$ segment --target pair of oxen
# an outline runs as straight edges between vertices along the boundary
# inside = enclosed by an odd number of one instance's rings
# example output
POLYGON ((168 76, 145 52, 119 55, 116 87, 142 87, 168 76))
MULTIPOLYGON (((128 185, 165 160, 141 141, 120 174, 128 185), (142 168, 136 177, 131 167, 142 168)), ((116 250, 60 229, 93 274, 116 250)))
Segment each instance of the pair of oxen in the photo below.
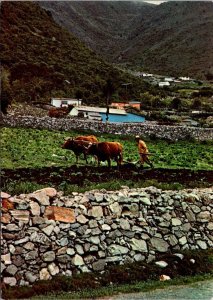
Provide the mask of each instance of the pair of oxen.
POLYGON ((73 151, 76 157, 76 163, 78 163, 79 155, 83 154, 86 161, 86 163, 88 163, 87 158, 88 155, 92 155, 96 158, 98 162, 98 166, 100 166, 100 162, 103 161, 107 161, 108 163, 108 167, 112 166, 111 165, 111 159, 116 161, 118 168, 121 164, 123 159, 122 153, 123 147, 119 142, 99 142, 97 138, 93 135, 89 135, 91 136, 79 136, 75 138, 67 138, 62 146, 62 148, 66 149, 71 150, 73 151))

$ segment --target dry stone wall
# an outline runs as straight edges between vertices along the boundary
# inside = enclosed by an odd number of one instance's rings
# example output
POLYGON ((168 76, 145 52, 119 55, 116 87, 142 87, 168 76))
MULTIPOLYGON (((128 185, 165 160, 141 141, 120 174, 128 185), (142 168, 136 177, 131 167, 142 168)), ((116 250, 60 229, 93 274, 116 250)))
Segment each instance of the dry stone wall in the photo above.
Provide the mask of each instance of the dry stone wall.
MULTIPOLYGON (((103 271, 108 264, 122 264, 126 262, 144 261, 149 262, 155 260, 157 254, 171 251, 181 258, 180 250, 189 249, 205 249, 213 247, 213 189, 173 191, 163 191, 153 187, 137 189, 124 188, 118 191, 95 190, 84 193, 73 193, 69 196, 63 196, 62 192, 58 192, 52 188, 46 188, 30 194, 22 194, 14 197, 2 192, 2 236, 1 269, 4 282, 13 285, 28 285, 40 279, 48 279, 57 274, 64 274, 70 277, 75 272, 103 271)), ((159 266, 164 267, 166 262, 158 261, 159 266)))
POLYGON ((4 126, 19 127, 26 127, 42 129, 55 130, 60 130, 67 131, 75 129, 82 130, 91 130, 95 132, 116 134, 121 135, 141 135, 143 136, 161 138, 171 140, 194 139, 202 141, 207 140, 213 140, 213 128, 200 128, 184 126, 174 126, 158 125, 154 125, 150 122, 140 123, 109 123, 107 124, 102 122, 89 120, 72 118, 58 119, 54 118, 46 117, 39 118, 31 116, 22 117, 10 116, 4 116, 2 122, 4 126))

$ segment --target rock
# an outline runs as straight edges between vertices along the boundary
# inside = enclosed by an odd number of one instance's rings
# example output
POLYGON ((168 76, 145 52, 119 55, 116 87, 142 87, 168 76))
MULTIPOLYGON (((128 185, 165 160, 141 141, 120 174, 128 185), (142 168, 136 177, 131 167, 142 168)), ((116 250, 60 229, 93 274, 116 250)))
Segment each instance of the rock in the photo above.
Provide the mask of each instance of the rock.
POLYGON ((160 275, 159 279, 160 281, 164 281, 171 280, 170 276, 164 275, 165 274, 161 275, 160 275))
POLYGON ((16 249, 12 244, 10 245, 9 246, 9 250, 11 254, 14 254, 16 249))
POLYGON ((33 216, 40 216, 40 208, 39 204, 33 201, 30 201, 30 206, 31 212, 33 216))
POLYGON ((25 262, 20 255, 17 255, 13 256, 13 257, 12 261, 14 265, 18 267, 23 266, 25 262))
POLYGON ((54 229, 54 226, 53 225, 49 225, 49 226, 43 228, 42 231, 48 236, 50 236, 54 229))
POLYGON ((193 212, 196 213, 198 213, 202 210, 196 205, 192 205, 190 206, 193 212))
POLYGON ((26 224, 29 222, 29 211, 21 210, 11 210, 10 214, 11 212, 11 214, 16 220, 21 221, 26 224))
POLYGON ((101 193, 95 193, 94 196, 96 201, 98 202, 102 202, 104 199, 103 194, 101 193))
POLYGON ((160 252, 167 252, 169 247, 169 244, 165 241, 159 238, 156 238, 154 237, 150 239, 150 241, 154 249, 160 252))
POLYGON ((143 240, 139 240, 134 238, 129 242, 131 243, 129 243, 132 249, 132 250, 142 252, 148 252, 147 245, 145 241, 143 240))
POLYGON ((207 249, 207 245, 206 242, 205 242, 201 240, 197 240, 197 244, 199 247, 199 248, 204 250, 207 249))
POLYGON ((81 223, 79 224, 84 224, 88 222, 89 220, 83 215, 79 215, 76 219, 77 219, 77 222, 81 223))
POLYGON ((211 215, 209 211, 202 211, 204 212, 200 212, 197 216, 197 221, 200 222, 204 223, 205 222, 209 222, 211 218, 211 215))
POLYGON ((196 220, 195 214, 193 213, 191 209, 188 209, 185 213, 187 218, 189 222, 195 222, 196 220))
POLYGON ((138 254, 134 255, 134 260, 138 262, 139 261, 144 261, 145 260, 145 256, 144 256, 141 254, 138 254))
POLYGON ((33 283, 39 278, 34 274, 31 272, 27 271, 25 274, 25 277, 28 282, 33 283))
POLYGON ((46 245, 50 245, 51 244, 51 240, 44 234, 39 232, 40 233, 36 232, 33 232, 30 237, 30 241, 33 242, 42 244, 46 245))
POLYGON ((95 218, 99 218, 103 217, 103 211, 101 206, 94 206, 93 208, 88 211, 88 215, 93 217, 95 218))
POLYGON ((68 263, 71 259, 69 255, 65 254, 63 255, 61 255, 57 256, 57 261, 64 264, 68 263))
POLYGON ((40 203, 40 205, 46 206, 50 205, 49 198, 44 190, 40 190, 36 191, 34 193, 30 194, 30 198, 35 199, 40 203))
POLYGON ((119 217, 121 215, 122 209, 120 205, 118 205, 120 204, 116 202, 114 203, 109 206, 112 213, 117 217, 119 217))
POLYGON ((211 222, 207 225, 207 229, 211 231, 213 230, 213 222, 211 222))
POLYGON ((55 260, 55 252, 53 251, 47 251, 49 252, 45 252, 43 255, 43 260, 46 262, 51 262, 55 260))
POLYGON ((11 222, 11 215, 8 213, 2 213, 1 220, 2 223, 7 224, 11 222))
POLYGON ((187 240, 185 236, 184 236, 180 238, 179 241, 180 245, 185 245, 187 242, 187 240))
POLYGON ((102 225, 102 230, 105 231, 110 231, 111 229, 111 227, 109 225, 105 224, 102 225))
POLYGON ((148 206, 152 205, 151 204, 151 200, 150 202, 149 198, 145 197, 141 197, 143 198, 140 198, 140 202, 148 206))
POLYGON ((128 221, 124 219, 120 219, 120 227, 124 230, 129 230, 130 229, 130 225, 128 221))
POLYGON ((26 259, 24 260, 34 260, 38 257, 38 253, 35 249, 35 251, 31 251, 27 253, 26 253, 24 258, 26 259))
POLYGON ((82 255, 84 254, 84 250, 82 245, 78 244, 75 246, 75 247, 77 254, 82 255))
POLYGON ((75 254, 75 250, 72 248, 67 248, 66 253, 71 256, 75 254))
POLYGON ((52 198, 56 196, 57 194, 57 192, 55 188, 49 187, 47 187, 42 189, 39 191, 43 191, 47 194, 46 195, 52 198))
POLYGON ((6 230, 9 231, 19 231, 20 229, 17 225, 13 224, 9 224, 6 226, 6 230))
POLYGON ((14 243, 15 245, 19 245, 25 243, 29 241, 29 237, 27 235, 26 237, 15 241, 14 243))
POLYGON ((28 250, 32 250, 36 247, 35 246, 32 242, 27 242, 24 246, 23 244, 23 248, 24 248, 28 250))
POLYGON ((164 268, 168 266, 168 263, 164 261, 159 261, 155 262, 156 265, 162 268, 164 268))
POLYGON ((99 245, 100 244, 100 240, 99 236, 92 236, 87 240, 90 242, 94 244, 99 245))
POLYGON ((6 268, 6 272, 10 275, 15 275, 18 270, 18 268, 14 265, 10 265, 6 268))
MULTIPOLYGON (((2 200, 10 198, 11 196, 11 195, 2 191, 0 193, 0 197, 2 200)), ((3 202, 4 201, 2 201, 2 202, 3 202)))
POLYGON ((184 257, 184 255, 180 253, 174 253, 174 256, 178 257, 182 260, 184 257))
POLYGON ((41 269, 40 273, 39 271, 39 276, 40 280, 49 280, 51 277, 50 273, 49 273, 47 268, 42 268, 44 269, 41 269))
POLYGON ((115 244, 112 244, 114 245, 110 245, 108 248, 108 251, 111 256, 121 255, 124 254, 128 253, 129 249, 126 247, 115 244))
POLYGON ((60 239, 60 240, 59 242, 61 246, 65 246, 68 245, 68 238, 64 238, 60 239))
POLYGON ((36 225, 36 224, 40 225, 38 224, 44 224, 46 222, 47 218, 45 218, 38 216, 36 216, 32 218, 32 223, 36 225))
POLYGON ((11 201, 7 199, 2 199, 2 204, 1 205, 3 213, 4 212, 8 212, 6 211, 10 210, 14 209, 14 203, 11 201))
POLYGON ((53 276, 59 273, 59 268, 54 262, 48 265, 48 269, 49 273, 53 276))
POLYGON ((5 263, 3 264, 7 265, 11 264, 11 257, 10 253, 6 253, 8 254, 1 255, 1 260, 5 263))
POLYGON ((83 259, 80 255, 76 254, 72 260, 72 262, 75 266, 79 266, 84 265, 84 263, 83 259))
POLYGON ((48 206, 45 211, 44 216, 45 217, 46 217, 49 219, 63 222, 68 223, 73 223, 76 221, 75 218, 74 210, 69 208, 61 207, 52 206, 48 206))
POLYGON ((176 235, 169 235, 168 240, 169 244, 172 246, 174 246, 178 244, 178 241, 176 237, 174 236, 176 235))
POLYGON ((176 218, 172 218, 171 221, 172 221, 172 225, 175 226, 180 226, 182 223, 180 219, 176 218))
POLYGON ((94 271, 103 271, 105 267, 106 263, 107 262, 103 259, 101 259, 97 261, 92 264, 92 267, 94 271))
POLYGON ((16 278, 12 277, 4 277, 3 280, 4 283, 10 285, 11 286, 15 286, 17 282, 16 278))
POLYGON ((94 228, 98 226, 98 224, 96 220, 90 220, 89 222, 89 226, 90 228, 94 228))

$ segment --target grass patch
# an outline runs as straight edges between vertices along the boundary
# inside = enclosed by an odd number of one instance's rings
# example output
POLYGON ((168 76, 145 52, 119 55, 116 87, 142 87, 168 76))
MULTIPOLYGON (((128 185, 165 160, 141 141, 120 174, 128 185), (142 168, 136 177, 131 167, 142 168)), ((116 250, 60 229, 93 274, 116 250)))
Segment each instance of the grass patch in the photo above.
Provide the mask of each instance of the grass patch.
POLYGON ((82 186, 75 184, 71 184, 67 181, 63 181, 57 186, 50 183, 48 184, 40 184, 35 182, 25 181, 8 181, 0 187, 4 190, 13 195, 21 194, 23 193, 27 194, 46 187, 54 187, 58 190, 63 191, 64 195, 69 195, 73 192, 83 193, 89 190, 94 190, 98 189, 99 190, 103 189, 108 190, 118 190, 122 188, 122 186, 127 186, 133 188, 143 188, 151 186, 155 186, 157 188, 164 190, 180 190, 189 187, 189 185, 185 185, 178 183, 169 183, 159 182, 155 179, 151 180, 139 181, 136 182, 131 180, 126 181, 124 180, 116 180, 99 183, 92 183, 87 180, 83 180, 82 186))
MULTIPOLYGON (((1 168, 15 169, 17 168, 26 167, 37 168, 45 166, 69 166, 75 164, 75 157, 72 151, 66 150, 61 148, 65 137, 71 136, 72 137, 81 134, 85 134, 85 132, 75 132, 77 131, 68 132, 41 130, 26 128, 1 128, 1 168)), ((147 139, 147 144, 150 152, 152 153, 151 158, 156 168, 186 168, 194 170, 211 170, 213 163, 213 151, 212 142, 205 143, 192 141, 181 141, 173 142, 161 140, 153 140, 147 139)), ((121 136, 109 134, 97 134, 100 141, 116 141, 121 142, 124 148, 123 152, 124 160, 129 160, 134 162, 138 160, 138 156, 137 147, 133 137, 127 136, 121 136)))
MULTIPOLYGON (((37 182, 25 181, 10 181, 0 187, 5 190, 10 194, 18 194, 18 195, 23 193, 26 194, 31 193, 37 190, 47 187, 47 185, 46 185, 35 183, 37 182)), ((50 185, 48 185, 48 186, 52 186, 50 185)))

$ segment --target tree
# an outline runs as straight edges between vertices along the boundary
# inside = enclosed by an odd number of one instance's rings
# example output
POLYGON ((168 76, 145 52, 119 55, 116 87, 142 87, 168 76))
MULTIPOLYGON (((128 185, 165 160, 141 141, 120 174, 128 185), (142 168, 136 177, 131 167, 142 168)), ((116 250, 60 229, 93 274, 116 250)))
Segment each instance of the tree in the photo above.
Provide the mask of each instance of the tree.
POLYGON ((10 74, 7 70, 2 67, 1 74, 1 85, 0 102, 0 110, 3 114, 7 114, 8 107, 11 105, 12 98, 11 95, 11 91, 9 78, 10 74))
POLYGON ((171 108, 174 109, 178 109, 176 110, 180 109, 182 102, 180 98, 174 98, 171 103, 171 108))
POLYGON ((106 114, 106 122, 108 121, 109 117, 109 104, 111 97, 115 90, 115 88, 111 80, 112 79, 108 79, 105 86, 104 85, 103 92, 104 97, 106 100, 106 109, 107 107, 106 114))

